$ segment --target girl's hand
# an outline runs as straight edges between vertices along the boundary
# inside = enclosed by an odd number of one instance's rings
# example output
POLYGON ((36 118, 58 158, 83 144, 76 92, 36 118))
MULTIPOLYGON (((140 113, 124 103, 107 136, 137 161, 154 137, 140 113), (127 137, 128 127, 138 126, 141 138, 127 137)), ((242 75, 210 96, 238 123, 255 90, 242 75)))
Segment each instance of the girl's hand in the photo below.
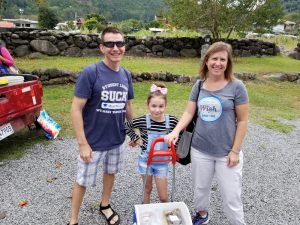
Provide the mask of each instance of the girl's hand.
POLYGON ((177 132, 173 131, 172 132, 165 136, 164 137, 164 141, 170 145, 172 142, 175 146, 176 141, 177 142, 179 135, 177 132))
POLYGON ((230 168, 236 166, 239 162, 239 153, 238 153, 231 151, 230 151, 227 157, 227 166, 230 168))

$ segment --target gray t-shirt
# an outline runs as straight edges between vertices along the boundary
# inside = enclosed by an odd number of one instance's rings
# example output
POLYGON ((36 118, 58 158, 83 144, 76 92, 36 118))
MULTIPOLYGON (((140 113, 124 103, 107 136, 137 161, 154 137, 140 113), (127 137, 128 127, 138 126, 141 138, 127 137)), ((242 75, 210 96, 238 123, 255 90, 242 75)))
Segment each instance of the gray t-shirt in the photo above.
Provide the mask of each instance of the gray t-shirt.
POLYGON ((236 122, 235 105, 245 104, 248 103, 248 95, 245 87, 242 81, 236 79, 227 84, 224 88, 216 91, 209 91, 203 88, 201 88, 199 99, 198 97, 199 81, 196 82, 193 87, 189 99, 190 101, 197 102, 198 110, 198 117, 195 130, 192 141, 192 147, 207 154, 219 157, 226 156, 232 148, 236 130, 236 122))

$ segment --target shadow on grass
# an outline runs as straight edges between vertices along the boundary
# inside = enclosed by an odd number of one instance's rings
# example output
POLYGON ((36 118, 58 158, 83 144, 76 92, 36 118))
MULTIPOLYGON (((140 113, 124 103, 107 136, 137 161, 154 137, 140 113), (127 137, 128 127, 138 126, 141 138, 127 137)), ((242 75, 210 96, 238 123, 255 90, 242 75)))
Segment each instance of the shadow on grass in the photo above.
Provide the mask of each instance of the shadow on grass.
POLYGON ((24 155, 25 151, 25 150, 29 148, 35 144, 40 143, 45 144, 49 143, 49 142, 44 135, 43 130, 39 129, 37 129, 29 130, 28 128, 24 128, 24 129, 0 141, 0 162, 2 162, 6 160, 10 160, 19 159, 24 155))

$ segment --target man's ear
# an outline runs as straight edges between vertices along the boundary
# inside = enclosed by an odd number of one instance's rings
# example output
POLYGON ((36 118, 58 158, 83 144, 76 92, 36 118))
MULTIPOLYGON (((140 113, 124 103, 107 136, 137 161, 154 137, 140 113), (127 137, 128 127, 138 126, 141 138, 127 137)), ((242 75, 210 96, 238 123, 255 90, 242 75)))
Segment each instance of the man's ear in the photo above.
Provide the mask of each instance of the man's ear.
POLYGON ((103 53, 104 53, 103 47, 104 48, 102 44, 99 44, 99 48, 102 54, 103 53))

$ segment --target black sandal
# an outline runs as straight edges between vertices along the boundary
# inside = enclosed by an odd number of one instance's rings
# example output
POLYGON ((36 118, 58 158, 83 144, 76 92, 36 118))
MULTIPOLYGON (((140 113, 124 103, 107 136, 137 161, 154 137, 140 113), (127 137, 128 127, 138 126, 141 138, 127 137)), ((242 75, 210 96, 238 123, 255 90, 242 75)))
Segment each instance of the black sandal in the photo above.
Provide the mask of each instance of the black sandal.
POLYGON ((104 216, 106 220, 109 225, 119 225, 120 223, 120 217, 111 207, 109 203, 107 206, 102 206, 100 202, 100 207, 99 209, 100 213, 104 216), (111 209, 113 213, 112 214, 108 219, 103 212, 103 210, 108 210, 106 209, 111 209), (113 218, 116 216, 118 216, 118 220, 114 223, 111 223, 113 218))
MULTIPOLYGON (((74 224, 71 225, 78 225, 78 223, 74 224)), ((66 224, 69 225, 70 225, 70 223, 66 224)))

